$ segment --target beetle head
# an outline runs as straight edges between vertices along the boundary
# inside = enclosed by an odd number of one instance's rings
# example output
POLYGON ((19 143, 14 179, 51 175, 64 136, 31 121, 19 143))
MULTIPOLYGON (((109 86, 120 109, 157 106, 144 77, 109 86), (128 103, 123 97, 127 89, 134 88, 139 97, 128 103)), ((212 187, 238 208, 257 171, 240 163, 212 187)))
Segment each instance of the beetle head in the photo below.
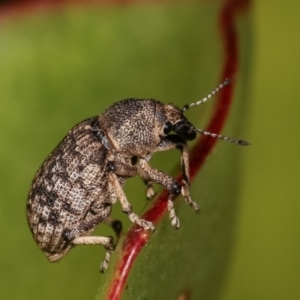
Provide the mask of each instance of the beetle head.
POLYGON ((164 124, 164 128, 163 131, 166 136, 169 132, 174 131, 178 136, 187 141, 196 139, 196 134, 198 133, 224 140, 228 142, 233 143, 244 146, 251 145, 246 141, 232 138, 214 133, 209 132, 201 129, 195 128, 186 118, 183 114, 185 111, 194 106, 200 105, 208 100, 218 92, 232 82, 231 78, 226 80, 220 84, 207 95, 207 96, 200 100, 186 105, 181 109, 171 104, 166 105, 164 106, 165 114, 167 120, 164 124))
POLYGON ((173 131, 179 136, 183 139, 189 141, 189 140, 193 140, 196 138, 196 134, 195 127, 188 121, 179 108, 171 104, 166 104, 168 105, 164 105, 165 115, 167 119, 167 120, 164 125, 163 129, 164 135, 168 135, 171 131, 173 131))

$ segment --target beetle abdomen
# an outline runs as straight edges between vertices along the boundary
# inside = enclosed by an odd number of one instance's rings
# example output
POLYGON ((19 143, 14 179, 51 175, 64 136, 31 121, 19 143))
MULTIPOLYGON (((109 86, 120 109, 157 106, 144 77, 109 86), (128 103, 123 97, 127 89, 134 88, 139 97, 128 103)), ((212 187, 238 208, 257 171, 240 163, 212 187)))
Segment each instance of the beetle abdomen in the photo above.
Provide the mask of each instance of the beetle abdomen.
POLYGON ((74 127, 48 157, 38 171, 33 181, 29 195, 27 206, 27 218, 33 235, 40 248, 48 255, 55 254, 65 250, 69 244, 63 237, 63 233, 65 229, 75 228, 82 220, 87 218, 93 205, 101 199, 105 198, 108 191, 108 180, 104 171, 106 158, 108 150, 102 145, 99 139, 92 130, 93 123, 97 121, 97 118, 91 118, 80 123, 74 127))

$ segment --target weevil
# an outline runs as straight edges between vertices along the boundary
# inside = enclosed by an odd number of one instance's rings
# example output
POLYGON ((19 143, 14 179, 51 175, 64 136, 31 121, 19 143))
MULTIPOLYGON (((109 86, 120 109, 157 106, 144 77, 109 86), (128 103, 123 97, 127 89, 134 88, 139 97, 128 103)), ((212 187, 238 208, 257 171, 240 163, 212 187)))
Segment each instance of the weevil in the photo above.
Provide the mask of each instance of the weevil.
POLYGON ((34 238, 40 248, 51 262, 58 261, 72 248, 76 245, 96 244, 105 246, 106 252, 104 260, 99 267, 103 273, 107 266, 114 247, 113 237, 91 236, 96 226, 102 223, 110 224, 118 235, 122 229, 121 222, 110 218, 112 206, 119 199, 123 211, 132 222, 147 230, 154 230, 153 223, 140 218, 133 212, 132 207, 123 190, 123 186, 128 178, 139 175, 146 185, 146 195, 149 199, 154 196, 153 182, 159 184, 169 192, 167 206, 172 225, 179 229, 180 223, 174 208, 174 200, 180 193, 185 198, 186 202, 198 212, 199 205, 191 199, 189 192, 190 179, 189 174, 189 157, 187 142, 195 139, 198 133, 210 136, 241 145, 248 145, 248 142, 208 132, 195 128, 183 114, 188 108, 204 103, 220 90, 231 82, 228 78, 209 93, 205 98, 185 106, 181 109, 172 104, 166 104, 153 99, 127 99, 117 102, 106 109, 101 115, 87 119, 73 127, 60 143, 46 159, 36 174, 31 186, 27 203, 27 219, 34 238), (181 152, 182 182, 180 183, 169 175, 152 167, 149 163, 152 156, 155 152, 171 150, 177 148, 181 152))

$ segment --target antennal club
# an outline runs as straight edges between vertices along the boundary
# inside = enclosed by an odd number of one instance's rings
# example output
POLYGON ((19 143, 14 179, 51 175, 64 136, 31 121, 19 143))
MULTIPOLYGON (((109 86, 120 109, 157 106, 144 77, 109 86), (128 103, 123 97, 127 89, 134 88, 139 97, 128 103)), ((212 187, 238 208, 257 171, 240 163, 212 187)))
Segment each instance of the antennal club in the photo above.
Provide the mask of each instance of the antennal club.
POLYGON ((226 86, 230 84, 232 81, 231 79, 227 78, 225 81, 220 84, 210 92, 207 96, 200 100, 189 104, 184 106, 182 109, 182 113, 183 112, 194 106, 198 106, 198 105, 202 104, 207 101, 222 89, 226 86))
POLYGON ((195 132, 196 131, 201 134, 208 136, 212 136, 211 137, 220 139, 225 141, 228 142, 243 146, 246 146, 251 145, 250 143, 244 140, 231 138, 223 135, 221 135, 214 133, 209 132, 199 129, 195 128, 195 132))

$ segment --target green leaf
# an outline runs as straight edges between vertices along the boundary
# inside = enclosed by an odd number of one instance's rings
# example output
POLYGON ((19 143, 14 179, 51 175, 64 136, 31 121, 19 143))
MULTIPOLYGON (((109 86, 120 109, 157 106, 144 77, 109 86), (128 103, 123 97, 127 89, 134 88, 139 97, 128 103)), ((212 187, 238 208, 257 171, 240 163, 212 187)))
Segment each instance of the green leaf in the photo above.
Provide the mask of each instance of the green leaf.
MULTIPOLYGON (((3 204, 5 214, 1 212, 1 225, 5 228, 8 224, 14 236, 8 230, 3 233, 2 239, 3 247, 0 262, 6 278, 15 278, 2 285, 0 299, 52 299, 58 295, 60 299, 92 299, 98 286, 97 299, 106 299, 116 277, 126 237, 126 230, 132 225, 122 213, 119 203, 114 208, 113 216, 122 220, 125 230, 105 274, 98 274, 98 266, 105 255, 102 247, 77 247, 60 262, 55 265, 48 263, 34 243, 27 226, 24 212, 26 196, 34 174, 42 162, 72 126, 85 118, 99 114, 113 102, 129 97, 152 98, 182 106, 203 97, 225 76, 232 75, 224 72, 224 64, 230 53, 225 53, 219 29, 220 15, 224 4, 220 2, 195 4, 197 3, 151 4, 120 6, 70 6, 37 12, 17 18, 8 18, 0 23, 1 117, 1 140, 5 141, 0 149, 1 181, 1 195, 3 199, 12 199, 3 204)), ((189 293, 193 299, 216 299, 223 281, 233 240, 233 235, 238 199, 238 155, 245 149, 219 141, 217 146, 206 156, 200 171, 195 171, 190 193, 193 199, 201 205, 202 212, 198 215, 179 198, 175 206, 182 225, 177 231, 171 225, 166 214, 156 222, 156 232, 147 236, 147 242, 133 263, 122 293, 122 299, 177 299, 180 293, 189 293)), ((248 56, 248 19, 245 12, 234 26, 237 31, 239 57, 236 81, 229 89, 234 95, 233 101, 223 105, 225 119, 221 123, 212 120, 216 107, 222 111, 222 105, 215 99, 204 105, 187 111, 185 115, 200 129, 211 123, 212 128, 221 129, 226 119, 226 125, 222 133, 240 137, 241 125, 247 113, 245 102, 248 56)), ((136 213, 140 214, 146 204, 143 185, 139 179, 132 179, 126 185, 126 193, 136 213)), ((169 173, 177 166, 173 174, 178 174, 179 153, 174 151, 155 155, 151 164, 169 173)), ((95 234, 112 235, 111 229, 100 225, 95 234)), ((194 158, 193 165, 200 161, 194 158)))

